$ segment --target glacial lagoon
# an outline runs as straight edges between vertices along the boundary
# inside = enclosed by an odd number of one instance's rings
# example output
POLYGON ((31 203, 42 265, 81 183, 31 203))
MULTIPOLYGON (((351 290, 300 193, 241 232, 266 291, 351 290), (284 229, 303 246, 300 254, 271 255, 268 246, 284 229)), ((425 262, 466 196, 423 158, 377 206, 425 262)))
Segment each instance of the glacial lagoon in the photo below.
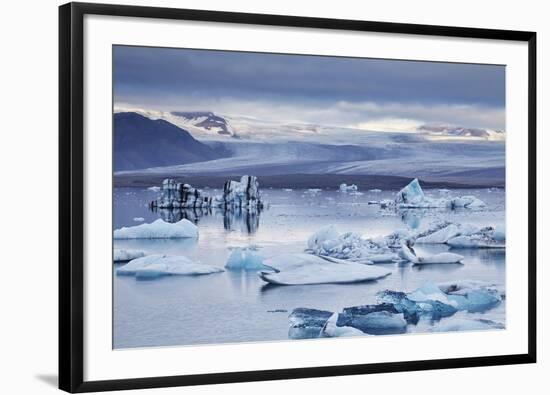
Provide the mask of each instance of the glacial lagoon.
MULTIPOLYGON (((288 340, 289 328, 288 316, 297 306, 338 312, 346 307, 376 303, 375 293, 386 289, 411 292, 429 282, 435 283, 464 280, 484 281, 505 287, 505 249, 461 249, 452 251, 465 256, 463 264, 414 265, 409 263, 376 264, 391 271, 391 275, 374 282, 340 285, 330 284, 298 286, 276 286, 264 283, 254 271, 229 271, 202 276, 168 276, 148 281, 140 281, 131 276, 119 276, 114 272, 119 265, 113 265, 114 297, 114 348, 123 348, 288 340)), ((429 197, 473 195, 487 203, 487 207, 480 209, 383 209, 368 201, 394 198, 397 191, 343 193, 335 189, 316 191, 304 190, 262 189, 262 196, 266 206, 261 212, 253 214, 241 211, 223 212, 217 209, 151 210, 147 204, 157 197, 157 193, 143 188, 115 188, 113 199, 114 209, 114 228, 150 223, 160 218, 171 223, 186 217, 199 227, 199 239, 114 240, 114 248, 141 250, 149 254, 183 255, 192 260, 223 268, 233 248, 253 246, 258 254, 266 258, 285 253, 303 253, 310 235, 322 227, 333 223, 341 232, 356 232, 366 237, 386 235, 396 230, 421 229, 433 222, 443 220, 480 226, 504 226, 505 194, 503 189, 424 190, 429 197)), ((446 320, 459 320, 466 317, 486 319, 505 325, 505 300, 499 306, 483 313, 460 312, 446 320)), ((415 245, 418 254, 431 254, 450 250, 447 245, 415 245)), ((431 330, 429 323, 408 326, 408 332, 426 332, 431 330)), ((203 188, 205 192, 214 195, 222 193, 219 189, 203 188)))

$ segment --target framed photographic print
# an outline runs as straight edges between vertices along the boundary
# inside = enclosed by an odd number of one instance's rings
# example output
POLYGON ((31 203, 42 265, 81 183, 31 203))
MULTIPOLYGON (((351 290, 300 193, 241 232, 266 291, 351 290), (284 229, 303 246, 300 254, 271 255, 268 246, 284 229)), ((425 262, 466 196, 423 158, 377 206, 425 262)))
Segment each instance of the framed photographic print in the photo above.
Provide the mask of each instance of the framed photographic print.
POLYGON ((99 4, 73 3, 60 6, 60 272, 59 388, 75 392, 300 378, 536 362, 536 142, 536 34, 528 32, 99 4))

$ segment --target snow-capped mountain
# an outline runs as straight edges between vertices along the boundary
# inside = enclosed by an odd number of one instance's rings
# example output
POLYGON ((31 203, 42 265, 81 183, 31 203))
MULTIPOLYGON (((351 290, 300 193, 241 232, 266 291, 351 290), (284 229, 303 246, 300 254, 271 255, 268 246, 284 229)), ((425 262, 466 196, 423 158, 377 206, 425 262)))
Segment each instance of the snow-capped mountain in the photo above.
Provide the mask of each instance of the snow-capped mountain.
POLYGON ((418 132, 423 133, 431 137, 440 138, 448 138, 477 139, 495 141, 504 141, 506 136, 503 130, 497 130, 481 128, 471 128, 446 124, 426 124, 417 128, 418 132))
POLYGON ((291 122, 278 122, 251 117, 220 114, 208 111, 163 111, 123 108, 114 110, 117 112, 135 112, 153 120, 162 119, 188 131, 194 138, 199 140, 230 141, 234 139, 263 142, 305 141, 310 142, 336 144, 349 144, 350 139, 357 143, 371 142, 372 138, 380 133, 387 133, 397 139, 401 135, 405 139, 410 139, 412 135, 425 140, 456 140, 475 141, 479 140, 492 141, 505 141, 506 135, 505 131, 482 128, 465 127, 447 124, 425 124, 406 132, 392 132, 381 130, 371 131, 354 127, 347 127, 291 122))
POLYGON ((161 119, 153 120, 133 112, 115 113, 114 118, 114 167, 115 171, 140 169, 152 167, 187 164, 197 162, 202 162, 219 159, 229 154, 224 148, 205 144, 193 138, 187 131, 161 119))

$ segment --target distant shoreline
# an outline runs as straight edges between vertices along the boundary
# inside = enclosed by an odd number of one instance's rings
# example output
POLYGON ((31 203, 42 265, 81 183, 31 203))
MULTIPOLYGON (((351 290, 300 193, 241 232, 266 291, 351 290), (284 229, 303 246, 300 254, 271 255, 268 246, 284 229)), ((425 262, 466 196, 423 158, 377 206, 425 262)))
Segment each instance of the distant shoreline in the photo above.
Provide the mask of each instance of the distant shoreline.
MULTIPOLYGON (((341 183, 354 184, 358 186, 359 190, 365 191, 370 189, 397 190, 407 185, 413 179, 409 177, 378 175, 353 175, 331 174, 291 174, 289 175, 272 175, 258 176, 261 188, 294 188, 298 189, 313 188, 336 190, 341 183)), ((229 179, 239 180, 240 175, 201 176, 197 175, 183 176, 179 175, 173 176, 166 174, 156 174, 152 175, 113 175, 113 187, 142 187, 159 186, 165 178, 172 178, 179 182, 187 183, 200 188, 209 187, 222 188, 225 181, 229 179)), ((505 182, 497 180, 473 180, 459 178, 451 180, 443 180, 419 178, 421 186, 426 189, 440 188, 467 189, 497 187, 501 188, 505 187, 505 182)))

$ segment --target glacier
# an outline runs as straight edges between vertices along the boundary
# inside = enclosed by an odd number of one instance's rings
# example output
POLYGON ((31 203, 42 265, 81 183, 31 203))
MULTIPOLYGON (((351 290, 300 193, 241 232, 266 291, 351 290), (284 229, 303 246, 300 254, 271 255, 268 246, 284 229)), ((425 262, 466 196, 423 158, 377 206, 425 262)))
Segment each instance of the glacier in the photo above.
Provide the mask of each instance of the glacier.
POLYGON ((183 219, 175 223, 164 222, 161 218, 151 223, 146 223, 135 226, 127 227, 123 227, 114 231, 114 239, 151 239, 174 238, 198 238, 198 227, 187 219, 183 219))
POLYGON ((264 260, 263 264, 272 270, 259 272, 258 274, 261 279, 269 283, 279 285, 301 285, 324 284, 340 284, 355 283, 380 279, 390 274, 392 272, 383 268, 332 258, 303 253, 297 253, 293 254, 283 254, 264 260))
POLYGON ((144 257, 135 259, 116 270, 117 275, 128 275, 135 276, 136 279, 154 279, 164 276, 179 275, 188 276, 203 275, 222 272, 225 270, 215 266, 203 264, 199 262, 194 262, 183 256, 151 255, 144 257))

